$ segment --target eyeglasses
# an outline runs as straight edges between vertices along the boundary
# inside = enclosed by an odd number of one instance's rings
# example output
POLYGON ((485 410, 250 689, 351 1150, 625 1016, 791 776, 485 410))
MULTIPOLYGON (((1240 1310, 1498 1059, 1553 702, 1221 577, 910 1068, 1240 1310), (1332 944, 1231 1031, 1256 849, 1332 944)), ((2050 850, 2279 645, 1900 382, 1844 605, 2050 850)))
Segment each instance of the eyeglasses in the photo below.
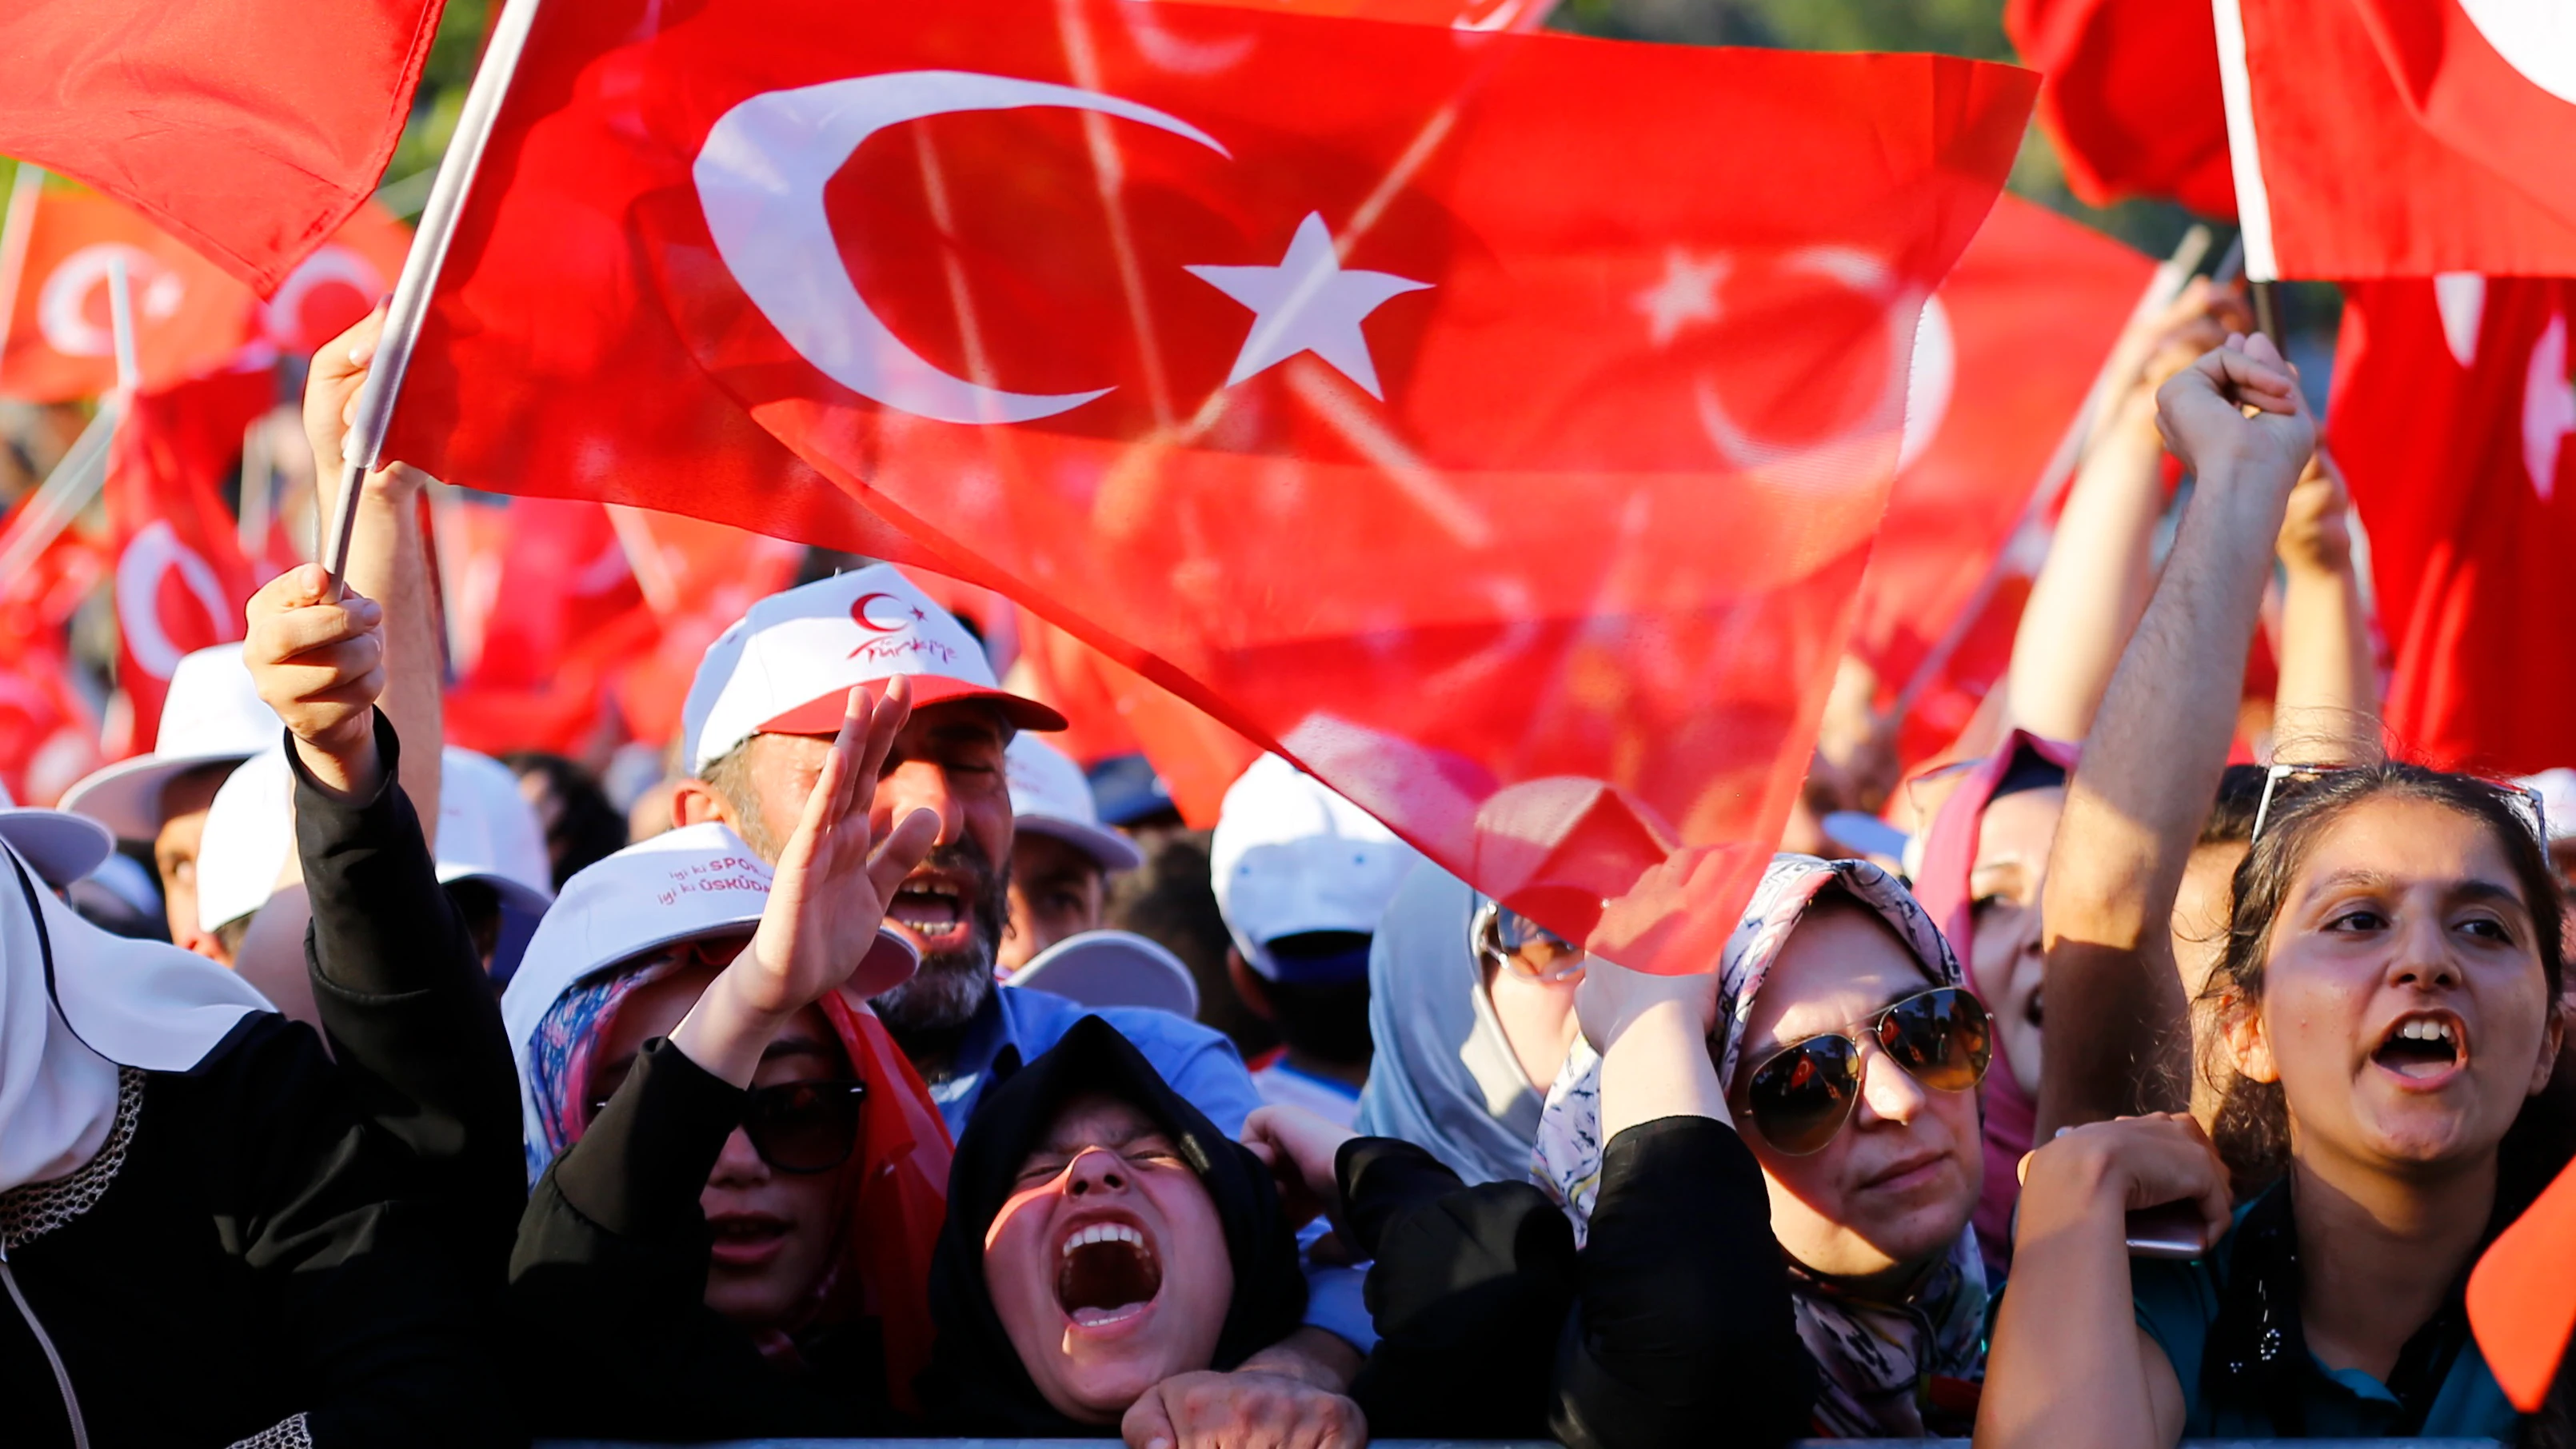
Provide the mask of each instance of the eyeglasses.
MULTIPOLYGON (((774 1170, 794 1174, 816 1174, 840 1168, 855 1150, 867 1085, 857 1080, 802 1080, 755 1088, 748 1092, 740 1124, 755 1152, 774 1170)), ((589 1103, 593 1121, 608 1105, 604 1098, 589 1103)))
MULTIPOLYGON (((2522 821, 2545 852, 2549 843, 2544 799, 2531 787, 2479 779, 2476 783, 2491 791, 2522 821)), ((2267 768, 2263 791, 2248 841, 2249 845, 2260 840, 2277 785, 2288 779, 2303 785, 2335 774, 2346 773, 2353 767, 2275 763, 2267 768)))
POLYGON ((1582 974, 1588 961, 1586 950, 1497 902, 1487 901, 1479 909, 1471 924, 1471 939, 1481 962, 1489 968, 1503 968, 1520 977, 1541 983, 1558 983, 1582 974))
POLYGON ((1771 1148, 1790 1156, 1809 1156, 1824 1149, 1842 1129, 1858 1096, 1864 1068, 1863 1037, 1871 1038, 1899 1066, 1927 1088, 1955 1092, 1973 1089, 1982 1081, 1992 1058, 1993 1020, 1981 1001, 1965 988, 1941 987, 1905 997, 1841 1031, 1814 1036, 1788 1046, 1765 1060, 1753 1073, 1744 1092, 1744 1113, 1771 1148))

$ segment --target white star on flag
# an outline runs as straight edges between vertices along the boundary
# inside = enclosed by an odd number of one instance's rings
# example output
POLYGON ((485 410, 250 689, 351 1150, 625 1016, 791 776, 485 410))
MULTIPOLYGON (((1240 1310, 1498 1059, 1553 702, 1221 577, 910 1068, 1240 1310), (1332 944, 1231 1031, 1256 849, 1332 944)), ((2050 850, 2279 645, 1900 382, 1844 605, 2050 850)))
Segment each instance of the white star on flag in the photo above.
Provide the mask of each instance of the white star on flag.
POLYGON ((1319 213, 1309 213, 1297 228, 1284 259, 1276 266, 1189 266, 1185 269, 1256 313, 1252 328, 1226 382, 1232 386, 1300 353, 1310 351, 1382 402, 1384 396, 1359 323, 1391 297, 1433 285, 1381 272, 1342 269, 1332 237, 1319 213))
POLYGON ((1714 320, 1719 312, 1714 291, 1731 269, 1725 257, 1713 257, 1705 262, 1694 262, 1686 252, 1676 248, 1668 252, 1665 277, 1656 285, 1634 296, 1634 307, 1648 318, 1651 339, 1658 348, 1667 345, 1689 322, 1714 320))

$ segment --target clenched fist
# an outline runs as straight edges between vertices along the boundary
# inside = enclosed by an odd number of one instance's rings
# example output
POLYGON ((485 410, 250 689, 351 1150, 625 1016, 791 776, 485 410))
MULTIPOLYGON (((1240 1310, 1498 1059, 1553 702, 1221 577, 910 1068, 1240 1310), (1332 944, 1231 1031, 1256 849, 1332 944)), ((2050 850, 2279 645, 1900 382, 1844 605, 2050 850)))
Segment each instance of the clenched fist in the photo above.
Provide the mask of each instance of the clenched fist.
POLYGON ((294 735, 304 764, 326 785, 350 793, 371 794, 380 765, 374 737, 373 709, 386 684, 383 611, 375 602, 350 592, 335 601, 327 599, 328 576, 319 565, 307 564, 288 571, 259 590, 248 603, 244 657, 261 696, 294 735))

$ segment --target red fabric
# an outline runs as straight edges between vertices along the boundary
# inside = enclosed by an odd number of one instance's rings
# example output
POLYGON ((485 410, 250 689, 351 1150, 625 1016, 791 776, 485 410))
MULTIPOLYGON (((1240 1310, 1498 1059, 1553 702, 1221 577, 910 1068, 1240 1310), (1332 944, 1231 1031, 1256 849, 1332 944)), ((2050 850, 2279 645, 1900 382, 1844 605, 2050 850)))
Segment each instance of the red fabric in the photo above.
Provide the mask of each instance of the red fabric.
POLYGON ((64 187, 40 192, 32 211, 14 303, 0 335, 0 396, 56 402, 101 395, 116 387, 108 258, 120 253, 127 258, 142 388, 160 388, 231 365, 247 345, 268 349, 254 363, 276 354, 306 356, 364 315, 398 275, 411 232, 379 207, 365 206, 332 239, 298 265, 272 300, 264 302, 238 281, 113 199, 64 187))
POLYGON ((475 663, 447 696, 446 727, 450 742, 489 753, 534 747, 580 757, 593 737, 614 665, 651 647, 655 633, 610 518, 597 503, 518 498, 504 510, 504 542, 495 580, 487 589, 468 585, 472 606, 488 611, 475 663))
POLYGON ((390 452, 463 482, 613 495, 834 543, 863 509, 903 529, 942 571, 1005 591, 1251 738, 1283 749, 1464 877, 1582 938, 1610 899, 1641 892, 1593 944, 1647 969, 1699 969, 1713 956, 1786 818, 1890 476, 1918 304, 1977 230, 2016 148, 2035 78, 1955 58, 1795 55, 1460 32, 1201 6, 1156 7, 1151 41, 1109 0, 963 0, 934 7, 854 7, 811 0, 636 1, 543 11, 413 363, 390 452), (880 410, 795 351, 718 256, 693 169, 719 117, 756 95, 831 82, 887 135, 820 159, 811 210, 736 232, 737 246, 807 243, 802 257, 749 268, 757 284, 823 288, 779 315, 850 342, 871 305, 888 335, 849 362, 954 398, 976 373, 1017 394, 1109 393, 1001 428, 922 400, 880 410), (1257 290, 1302 231, 1347 270, 1329 305, 1364 306, 1318 342, 1229 383, 1258 310, 1222 281, 1257 290), (664 386, 707 377, 840 487, 743 476, 707 437, 671 438, 664 386), (517 433, 514 477, 488 473, 505 411, 530 425, 655 434, 664 456, 637 470, 543 466, 517 433), (1006 76, 1069 86, 1140 114, 1029 105, 1006 76), (1360 305, 1350 271, 1397 277, 1360 305), (896 124, 923 87, 940 111, 896 124))
MULTIPOLYGON (((2576 212, 2563 194, 2549 206, 2493 168, 2523 154, 2522 143, 2455 127, 2449 142, 2412 115, 2366 19, 2362 0, 2242 0, 2252 111, 2280 276, 2339 280, 2432 275, 2459 271, 2521 276, 2576 276, 2576 212)), ((2518 81, 2528 93, 2516 111, 2558 117, 2532 144, 2562 133, 2574 108, 2518 81)), ((2461 128, 2494 119, 2479 111, 2457 122, 2461 128)), ((2467 73, 2446 67, 2443 80, 2467 73)))
POLYGON ((933 1251, 943 1220, 953 1147, 941 1115, 913 1066, 870 1008, 834 991, 818 1003, 836 1031, 858 1077, 871 1085, 862 1105, 861 1144, 843 1253, 858 1269, 863 1298, 849 1307, 878 1317, 883 1327, 888 1389, 900 1409, 919 1412, 912 1385, 928 1363, 935 1336, 926 1286, 933 1251))
POLYGON ((2091 206, 2105 206, 2130 197, 2169 197, 2204 215, 2234 219, 2236 207, 2211 8, 2191 0, 2007 0, 2003 18, 2007 35, 2026 64, 2047 74, 2037 112, 2063 163, 2070 190, 2091 206))
POLYGON ((133 749, 151 749, 170 672, 187 652, 244 637, 246 601, 263 580, 240 547, 236 519, 217 491, 240 457, 245 430, 276 403, 277 381, 270 369, 221 374, 136 396, 111 445, 106 495, 117 557, 115 592, 119 630, 118 680, 134 707, 133 749))
POLYGON ((99 721, 72 682, 67 640, 59 628, 20 630, 22 615, 14 608, 0 614, 0 777, 12 799, 21 805, 48 806, 74 781, 105 763, 99 740, 99 721))
POLYGON ((1213 829, 1227 789, 1261 755, 1261 747, 1196 706, 1148 680, 1068 632, 1031 613, 1020 626, 1023 655, 1036 682, 1037 697, 1065 713, 1072 727, 1053 742, 1085 765, 1119 754, 1143 753, 1171 793, 1174 806, 1191 828, 1213 829))
POLYGON ((2576 1330, 2576 1166, 2571 1166, 2487 1249, 2470 1275, 2465 1304, 2481 1355, 2514 1404, 2525 1413, 2539 1412, 2576 1330))
MULTIPOLYGON (((2006 195, 1943 283, 1917 341, 1904 457, 1862 591, 1850 647, 1878 676, 1883 705, 1904 689, 1998 561, 2060 439, 2081 407, 2093 378, 2155 271, 2150 259, 2044 208, 2006 195)), ((1916 764, 1956 736, 2001 671, 1993 650, 1962 648, 1914 702, 1914 712, 1949 725, 1948 731, 1909 731, 1917 747, 1904 760, 1916 764)), ((2011 633, 2018 607, 2003 616, 1989 608, 1974 627, 2011 633)))
POLYGON ((2536 43, 2507 34, 2485 35, 2457 0, 2358 0, 2359 8, 2409 110, 2432 134, 2570 223, 2576 223, 2576 67, 2568 64, 2569 39, 2563 27, 2536 43))
POLYGON ((2576 394, 2569 381, 2569 330, 2576 325, 2576 282, 2492 279, 2484 283, 2484 306, 2454 315, 2476 325, 2466 364, 2455 354, 2430 281, 2391 281, 2349 286, 2326 433, 2367 528, 2379 612, 2393 655, 2384 719, 2396 749, 2444 768, 2527 773, 2576 761, 2576 656, 2564 621, 2568 560, 2576 555, 2576 394))
POLYGON ((441 0, 352 0, 324 5, 296 0, 14 0, 0 11, 0 152, 76 177, 128 204, 263 295, 278 284, 368 198, 392 155, 437 27, 441 0))
POLYGON ((632 539, 650 541, 667 583, 658 580, 643 605, 652 613, 657 636, 650 652, 623 665, 614 685, 617 705, 635 739, 659 745, 677 738, 686 694, 706 649, 758 599, 792 585, 805 549, 800 545, 689 517, 636 510, 627 516, 632 539))

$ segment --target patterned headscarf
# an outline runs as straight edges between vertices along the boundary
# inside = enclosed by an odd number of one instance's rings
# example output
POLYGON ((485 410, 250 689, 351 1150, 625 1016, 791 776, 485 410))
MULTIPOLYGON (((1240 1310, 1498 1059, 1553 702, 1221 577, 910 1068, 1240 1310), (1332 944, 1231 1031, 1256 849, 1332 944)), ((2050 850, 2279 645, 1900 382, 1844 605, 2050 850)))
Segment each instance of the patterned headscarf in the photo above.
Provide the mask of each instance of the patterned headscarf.
MULTIPOLYGON (((1983 1367, 1982 1332, 1989 1292, 1973 1226, 1968 1227, 1902 1304, 1859 1299, 1790 1261, 1793 1297, 1800 1338, 1819 1369, 1816 1430, 1830 1437, 1918 1438, 1931 1431, 1966 1433, 1983 1367)), ((1897 879, 1869 862, 1785 854, 1774 857, 1720 959, 1716 1031, 1720 1082, 1733 1082, 1756 997, 1794 930, 1821 893, 1836 887, 1876 914, 1906 944, 1931 984, 1956 987, 1963 979, 1957 959, 1925 910, 1897 879)), ((1601 1058, 1579 1038, 1542 1111, 1532 1174, 1572 1218, 1579 1242, 1586 1236, 1602 1173, 1598 1091, 1601 1058)))

